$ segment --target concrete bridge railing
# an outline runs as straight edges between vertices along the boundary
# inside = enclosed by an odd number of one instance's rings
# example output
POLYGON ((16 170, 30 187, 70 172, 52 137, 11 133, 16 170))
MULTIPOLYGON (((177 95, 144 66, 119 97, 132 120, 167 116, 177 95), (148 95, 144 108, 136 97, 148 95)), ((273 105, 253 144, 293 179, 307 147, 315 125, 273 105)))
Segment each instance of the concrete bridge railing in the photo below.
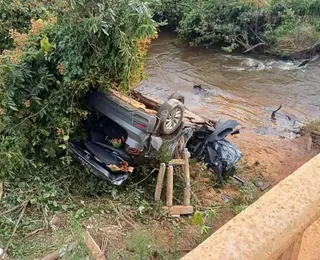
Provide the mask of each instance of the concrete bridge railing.
POLYGON ((253 204, 217 231, 195 249, 182 258, 184 260, 205 259, 220 260, 264 260, 277 259, 286 260, 298 258, 303 234, 307 228, 315 222, 320 216, 320 154, 319 154, 269 191, 253 204))

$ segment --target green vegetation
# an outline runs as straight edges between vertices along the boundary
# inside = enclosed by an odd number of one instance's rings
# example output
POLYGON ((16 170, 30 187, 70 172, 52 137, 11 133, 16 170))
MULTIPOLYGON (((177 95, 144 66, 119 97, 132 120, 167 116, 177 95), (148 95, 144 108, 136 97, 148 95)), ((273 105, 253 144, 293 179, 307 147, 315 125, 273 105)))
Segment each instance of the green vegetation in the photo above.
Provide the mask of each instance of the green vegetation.
POLYGON ((320 11, 320 0, 232 0, 228 1, 218 0, 200 1, 190 0, 186 1, 182 0, 168 1, 163 0, 161 8, 157 8, 158 19, 167 20, 171 26, 175 26, 180 38, 188 40, 191 46, 198 46, 196 45, 208 46, 220 44, 223 50, 230 52, 237 48, 244 50, 250 50, 250 48, 257 46, 262 50, 281 56, 293 56, 312 47, 316 43, 320 40, 320 29, 319 25, 320 11))
MULTIPOLYGON (((39 1, 16 1, 1 1, 1 8, 5 9, 2 17, 5 27, 1 27, 1 36, 8 34, 1 43, 1 48, 5 48, 0 56, 0 168, 0 182, 4 182, 4 195, 1 208, 5 210, 20 203, 27 198, 32 197, 30 201, 34 215, 49 214, 53 212, 71 210, 77 206, 68 195, 73 191, 87 193, 89 185, 94 185, 94 181, 87 184, 86 173, 82 167, 73 164, 67 147, 69 138, 76 139, 83 136, 80 123, 87 113, 82 107, 82 96, 93 88, 107 89, 112 86, 126 90, 140 78, 147 47, 152 37, 156 36, 155 24, 147 7, 143 2, 126 0, 114 1, 101 0, 97 1, 39 1), (76 179, 80 185, 74 188, 71 181, 76 179)), ((0 248, 8 240, 18 215, 15 211, 0 220, 0 248)), ((41 227, 41 222, 34 223, 31 220, 21 224, 25 233, 41 227)))
POLYGON ((213 222, 217 217, 217 213, 215 209, 213 208, 202 212, 198 211, 195 212, 191 220, 192 224, 193 224, 199 227, 200 234, 206 234, 210 233, 211 229, 211 226, 213 222))
POLYGON ((146 231, 135 231, 126 236, 125 242, 125 248, 119 252, 114 252, 108 255, 108 259, 119 259, 120 255, 121 259, 128 260, 130 259, 135 260, 149 259, 153 259, 153 257, 157 257, 157 259, 179 259, 173 257, 169 255, 163 250, 162 246, 154 243, 152 235, 146 231))
POLYGON ((309 122, 304 128, 303 130, 306 132, 310 132, 314 131, 316 132, 320 132, 320 120, 316 120, 309 122))
POLYGON ((233 204, 232 208, 235 215, 239 214, 240 213, 244 210, 258 198, 258 194, 257 189, 253 183, 249 182, 244 185, 240 187, 239 192, 240 190, 240 194, 234 198, 233 197, 232 204, 233 204))
MULTIPOLYGON (((100 204, 100 198, 121 202, 125 210, 134 212, 135 218, 143 223, 148 221, 146 215, 161 218, 157 205, 152 204, 155 179, 143 176, 134 176, 125 187, 114 187, 99 181, 71 159, 68 148, 68 139, 80 139, 84 135, 80 123, 88 114, 82 103, 84 94, 95 88, 103 89, 116 88, 126 91, 142 78, 146 52, 151 40, 157 36, 155 19, 161 25, 165 21, 178 32, 179 40, 187 39, 192 46, 198 45, 207 46, 218 44, 227 52, 237 48, 248 49, 258 44, 271 53, 287 56, 307 49, 319 40, 320 26, 320 0, 259 0, 210 0, 206 1, 192 0, 152 0, 148 1, 132 0, 50 0, 0 0, 0 133, 0 182, 4 184, 4 195, 1 202, 1 213, 27 200, 28 206, 17 233, 9 247, 11 255, 16 258, 27 257, 24 237, 47 225, 47 220, 51 215, 63 212, 80 221, 98 212, 112 212, 113 208, 100 204), (80 202, 84 199, 95 198, 98 202, 91 207, 80 202)), ((132 259, 157 255, 161 259, 161 250, 153 245, 146 247, 150 238, 147 234, 138 234, 128 238, 124 255, 132 259)), ((0 217, 0 247, 4 248, 11 235, 21 210, 17 208, 0 217)), ((209 232, 212 222, 216 217, 216 212, 212 209, 196 213, 193 222, 200 227, 200 233, 209 232)), ((250 186, 240 190, 241 196, 233 202, 235 212, 239 212, 255 200, 255 190, 250 186)), ((75 239, 57 232, 48 243, 56 248, 75 239)), ((51 250, 48 246, 42 247, 39 239, 32 244, 36 252, 51 250)), ((164 145, 160 155, 164 162, 168 160, 168 146, 164 145)), ((199 165, 198 175, 205 176, 205 165, 199 165)), ((319 123, 312 123, 307 128, 319 130, 319 123)), ((81 259, 85 252, 80 256, 72 253, 70 258, 81 259)), ((181 195, 184 187, 180 185, 175 191, 181 195)), ((77 227, 71 224, 71 230, 75 235, 77 227)))

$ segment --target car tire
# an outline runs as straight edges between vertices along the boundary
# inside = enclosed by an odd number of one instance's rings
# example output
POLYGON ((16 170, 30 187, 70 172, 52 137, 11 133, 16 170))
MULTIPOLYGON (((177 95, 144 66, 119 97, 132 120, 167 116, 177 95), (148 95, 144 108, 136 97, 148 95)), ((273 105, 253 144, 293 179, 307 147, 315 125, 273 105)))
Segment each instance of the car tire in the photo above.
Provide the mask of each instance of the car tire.
POLYGON ((181 94, 176 92, 174 93, 173 94, 169 96, 168 100, 173 99, 175 99, 179 101, 183 104, 185 103, 185 97, 181 94))
POLYGON ((163 134, 169 135, 175 132, 181 125, 183 121, 185 108, 183 104, 179 100, 173 99, 169 99, 160 107, 157 113, 157 116, 160 120, 160 129, 163 134))

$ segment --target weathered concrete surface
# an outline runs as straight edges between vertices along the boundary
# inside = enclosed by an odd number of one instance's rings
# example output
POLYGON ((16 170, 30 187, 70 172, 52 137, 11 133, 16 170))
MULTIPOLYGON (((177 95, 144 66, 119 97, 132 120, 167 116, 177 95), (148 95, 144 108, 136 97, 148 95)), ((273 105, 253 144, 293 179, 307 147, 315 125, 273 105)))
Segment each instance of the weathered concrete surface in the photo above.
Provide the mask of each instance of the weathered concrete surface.
POLYGON ((195 249, 181 259, 185 260, 204 259, 221 260, 254 260, 277 259, 285 249, 287 249, 307 228, 311 224, 320 217, 320 154, 319 154, 269 191, 256 202, 221 228, 195 249))
POLYGON ((303 240, 302 242, 300 254, 298 259, 301 260, 320 260, 320 220, 319 218, 316 222, 307 229, 303 236, 303 240))

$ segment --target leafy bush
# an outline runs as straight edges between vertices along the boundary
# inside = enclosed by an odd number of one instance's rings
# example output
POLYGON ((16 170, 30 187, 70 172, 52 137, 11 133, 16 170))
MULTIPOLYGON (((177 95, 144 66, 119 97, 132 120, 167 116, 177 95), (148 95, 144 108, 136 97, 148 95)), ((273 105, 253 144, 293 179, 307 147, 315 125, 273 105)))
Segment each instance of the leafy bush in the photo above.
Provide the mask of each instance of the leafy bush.
POLYGON ((175 30, 179 24, 185 14, 191 11, 194 6, 197 2, 196 0, 162 0, 158 1, 151 1, 151 7, 153 11, 154 15, 154 19, 158 21, 158 22, 162 22, 165 25, 167 25, 175 30))
POLYGON ((315 43, 314 40, 318 40, 316 31, 320 29, 319 17, 320 13, 320 1, 318 0, 254 0, 233 0, 227 1, 219 0, 197 1, 192 0, 182 1, 178 0, 174 1, 170 1, 162 0, 160 5, 155 10, 157 19, 164 19, 165 16, 170 25, 176 27, 179 34, 179 39, 187 39, 192 47, 197 45, 208 46, 216 44, 222 45, 223 50, 230 52, 237 48, 247 50, 255 46, 264 46, 264 50, 270 48, 271 52, 278 55, 286 55, 294 53, 306 46, 310 47, 315 43), (305 38, 305 45, 301 41, 297 42, 298 35, 302 33, 305 38), (288 48, 282 48, 285 44, 289 44, 288 48), (301 21, 304 25, 300 25, 301 21), (298 24, 300 28, 296 28, 298 24))
POLYGON ((280 56, 289 56, 296 52, 303 51, 308 49, 320 40, 320 33, 315 26, 307 22, 299 22, 292 24, 284 24, 279 26, 274 30, 266 32, 266 36, 271 45, 270 49, 271 53, 276 54, 280 56))
POLYGON ((44 18, 50 15, 47 11, 54 12, 62 12, 67 6, 67 2, 63 0, 53 0, 49 1, 43 0, 14 0, 16 1, 8 0, 1 0, 0 3, 0 14, 1 12, 0 21, 1 26, 0 31, 0 53, 5 49, 11 49, 13 46, 13 40, 10 35, 10 30, 16 30, 21 33, 26 33, 30 29, 31 25, 31 18, 36 20, 41 17, 44 18))
POLYGON ((59 12, 48 8, 43 12, 47 14, 39 20, 32 19, 30 23, 30 30, 25 33, 15 29, 11 30, 13 49, 4 51, 0 57, 0 133, 0 166, 2 170, 0 174, 0 179, 5 179, 8 185, 18 186, 20 182, 25 182, 30 187, 35 179, 41 180, 45 178, 58 179, 61 173, 71 172, 69 165, 71 160, 67 148, 69 138, 78 138, 83 135, 79 122, 85 117, 87 112, 82 109, 81 102, 83 95, 93 87, 106 88, 112 85, 126 89, 140 77, 146 50, 151 38, 155 36, 155 26, 147 6, 139 1, 122 0, 118 1, 71 1, 70 6, 66 1, 64 8, 59 12))

